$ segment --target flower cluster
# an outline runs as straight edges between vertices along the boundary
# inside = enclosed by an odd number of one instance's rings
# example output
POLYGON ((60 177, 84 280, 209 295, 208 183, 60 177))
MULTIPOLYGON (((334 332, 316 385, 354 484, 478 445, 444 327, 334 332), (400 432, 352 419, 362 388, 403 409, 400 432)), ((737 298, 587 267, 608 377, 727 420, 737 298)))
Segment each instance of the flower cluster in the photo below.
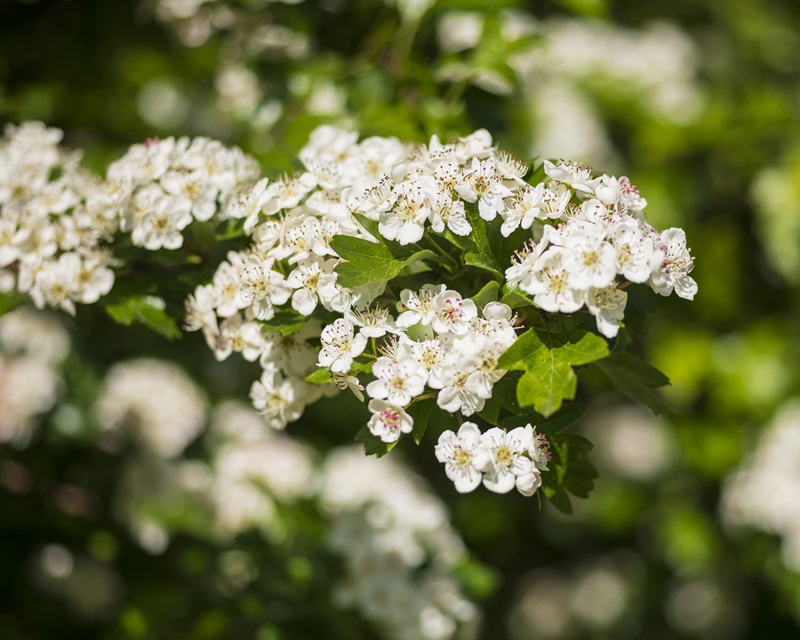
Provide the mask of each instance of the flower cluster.
POLYGON ((367 458, 356 448, 335 450, 328 458, 322 470, 321 505, 333 520, 330 541, 331 548, 343 556, 347 573, 346 582, 339 588, 338 598, 343 604, 356 607, 380 628, 386 638, 400 640, 466 638, 475 636, 479 614, 474 605, 465 598, 451 574, 457 563, 465 558, 463 543, 451 526, 443 503, 425 487, 420 479, 392 460, 377 461, 367 458))
POLYGON ((557 222, 557 226, 543 226, 539 242, 532 241, 516 254, 513 265, 506 271, 506 281, 532 296, 536 306, 547 311, 573 313, 585 306, 596 319, 598 330, 607 337, 615 337, 623 316, 628 294, 619 287, 618 276, 632 283, 647 283, 659 294, 668 295, 674 291, 679 297, 692 300, 697 291, 697 283, 689 276, 694 264, 683 230, 674 227, 660 232, 642 219, 646 202, 628 179, 605 176, 593 178, 589 170, 579 165, 562 162, 556 165, 545 160, 545 171, 550 181, 528 189, 506 213, 503 234, 507 235, 518 225, 525 227, 544 217, 557 222), (574 198, 581 200, 580 205, 569 203, 574 198))
POLYGON ((54 318, 25 307, 1 315, 0 320, 0 443, 10 442, 19 447, 26 446, 33 436, 40 417, 50 411, 63 391, 60 375, 60 366, 69 353, 70 343, 69 335, 54 318))
MULTIPOLYGON (((224 541, 244 532, 257 530, 268 539, 281 539, 293 524, 282 516, 287 506, 301 499, 310 501, 331 528, 325 545, 344 560, 345 577, 337 582, 335 594, 337 605, 354 608, 379 628, 382 636, 399 640, 425 638, 436 640, 474 637, 479 620, 478 610, 464 595, 453 573, 456 566, 466 560, 464 543, 450 524, 445 505, 413 474, 399 462, 370 460, 354 447, 333 450, 321 465, 315 461, 311 449, 271 429, 251 408, 231 400, 214 406, 204 441, 211 454, 208 462, 183 456, 180 451, 198 435, 209 416, 206 403, 183 370, 165 361, 122 361, 109 371, 96 411, 103 425, 125 412, 143 447, 127 463, 122 473, 116 510, 140 545, 151 553, 162 553, 179 527, 173 513, 190 510, 199 526, 195 534, 224 541), (162 417, 152 408, 167 392, 192 421, 191 431, 182 426, 180 435, 171 434, 176 415, 162 417), (153 383, 148 389, 142 373, 148 373, 153 383)), ((245 586, 257 573, 246 569, 256 562, 242 551, 237 557, 237 569, 221 567, 233 586, 245 586)))
POLYGON ((93 303, 110 290, 115 276, 109 267, 111 258, 103 246, 116 229, 116 221, 108 216, 99 197, 100 181, 80 166, 80 154, 59 148, 62 132, 34 121, 17 126, 7 125, 4 138, 0 141, 0 292, 16 291, 28 294, 38 308, 50 306, 75 314, 75 303, 93 303))
MULTIPOLYGON (((504 301, 482 300, 480 304, 446 284, 431 282, 430 273, 409 261, 373 265, 415 252, 451 275, 472 264, 500 275, 500 269, 468 256, 493 251, 487 236, 491 224, 495 242, 512 246, 497 265, 506 270, 503 284, 527 305, 548 312, 574 313, 586 305, 602 334, 616 336, 625 308, 627 283, 648 283, 659 293, 691 298, 697 286, 688 274, 694 266, 681 229, 659 232, 644 221, 645 201, 626 177, 595 176, 586 166, 545 162, 545 180, 532 186, 523 181, 529 167, 493 146, 492 138, 484 129, 446 145, 434 137, 428 146, 406 145, 393 138, 369 138, 359 142, 357 134, 322 125, 298 154, 307 171, 272 183, 263 178, 231 205, 228 215, 241 220, 253 243, 248 250, 229 253, 209 284, 199 286, 187 301, 187 329, 201 331, 219 360, 236 351, 261 364, 264 373, 251 389, 253 404, 274 428, 281 429, 326 392, 349 388, 360 400, 369 395, 369 433, 390 445, 415 428, 410 405, 435 397, 441 411, 469 416, 482 411, 505 371, 497 365, 500 357, 515 341, 522 322, 504 301), (352 258, 367 275, 347 280, 338 266, 352 258), (405 269, 418 285, 397 287, 391 280, 405 269)), ((516 488, 529 495, 539 486, 538 469, 522 451, 536 451, 530 431, 499 434, 497 429, 487 432, 487 450, 503 450, 493 462, 476 465, 469 481, 458 480, 459 491, 483 483, 497 492, 516 488)))
POLYGON ((119 362, 110 369, 95 407, 95 411, 99 425, 105 431, 125 430, 136 440, 162 457, 173 457, 179 455, 190 442, 194 440, 204 426, 206 410, 204 396, 201 391, 180 367, 167 361, 143 358, 119 362))
POLYGON ((184 137, 179 139, 152 140, 132 146, 124 156, 110 165, 107 174, 106 194, 108 210, 118 217, 122 231, 131 233, 131 244, 150 250, 181 248, 184 241, 182 231, 195 220, 220 222, 229 216, 228 206, 240 193, 258 179, 259 169, 255 161, 237 148, 227 148, 219 142, 201 137, 192 139, 184 137))
POLYGON ((551 456, 547 439, 543 434, 537 434, 530 424, 507 431, 496 427, 482 433, 473 422, 464 422, 457 433, 450 431, 443 432, 435 449, 437 459, 444 464, 447 477, 454 482, 456 490, 462 493, 470 492, 482 483, 488 489, 497 493, 507 493, 516 488, 524 496, 532 496, 542 483, 540 471, 549 469, 547 463, 551 456))

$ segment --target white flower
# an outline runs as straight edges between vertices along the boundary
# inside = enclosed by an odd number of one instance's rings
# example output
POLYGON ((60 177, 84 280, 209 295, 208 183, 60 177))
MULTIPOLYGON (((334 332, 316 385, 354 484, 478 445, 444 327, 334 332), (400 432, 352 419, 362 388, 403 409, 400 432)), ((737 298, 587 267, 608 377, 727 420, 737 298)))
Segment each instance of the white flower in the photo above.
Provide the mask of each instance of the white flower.
POLYGON ((629 178, 623 176, 618 179, 620 190, 620 203, 624 205, 629 211, 636 212, 642 212, 647 205, 647 201, 640 196, 638 188, 630 182, 629 178))
POLYGON ((356 376, 351 375, 344 373, 331 373, 331 378, 336 387, 341 390, 350 389, 359 401, 363 402, 365 398, 362 392, 364 391, 364 387, 356 376))
POLYGON ((304 408, 304 399, 308 397, 308 384, 301 379, 290 376, 285 378, 274 366, 265 369, 260 379, 251 385, 250 396, 254 407, 260 414, 264 416, 269 426, 277 430, 283 430, 288 423, 300 418, 304 408))
POLYGON ((512 260, 512 264, 505 272, 506 282, 513 287, 516 286, 527 292, 532 286, 535 287, 534 278, 537 262, 547 245, 547 242, 543 240, 538 243, 534 243, 533 240, 529 240, 520 250, 516 251, 512 260))
POLYGON ((441 375, 436 379, 429 375, 429 386, 440 389, 437 398, 437 405, 445 411, 452 413, 460 410, 464 416, 469 416, 483 409, 486 400, 467 387, 470 376, 476 368, 477 362, 474 358, 468 359, 455 359, 450 362, 450 366, 442 367, 441 375))
POLYGON ((440 334, 451 333, 459 336, 467 333, 470 321, 477 316, 477 307, 472 300, 462 298, 458 292, 453 290, 445 290, 438 294, 433 301, 434 318, 431 323, 433 330, 440 334))
POLYGON ((424 193, 421 188, 410 182, 405 182, 398 185, 395 189, 396 202, 392 208, 380 214, 379 231, 386 239, 395 240, 402 245, 418 242, 424 236, 424 223, 428 219, 430 212, 424 193))
POLYGON ((292 291, 286 284, 284 276, 272 269, 275 259, 269 258, 262 260, 253 255, 243 268, 240 296, 243 301, 251 304, 255 317, 260 320, 268 320, 274 317, 274 306, 286 303, 291 295, 292 291))
POLYGON ((319 299, 318 288, 323 274, 332 274, 335 261, 323 262, 320 258, 302 260, 289 275, 286 281, 287 286, 295 290, 292 296, 292 307, 300 313, 306 316, 311 315, 316 307, 319 299))
POLYGON ((82 258, 75 279, 75 290, 72 295, 75 300, 85 304, 89 304, 97 302, 99 298, 107 294, 113 286, 115 278, 112 270, 107 266, 109 257, 101 253, 97 252, 92 254, 85 254, 82 258))
POLYGON ((151 209, 145 210, 140 219, 132 229, 131 239, 133 244, 149 250, 156 250, 161 248, 172 249, 180 248, 183 244, 183 237, 180 232, 192 222, 191 203, 188 199, 178 199, 165 197, 155 198, 151 209))
POLYGON ((318 364, 323 367, 328 366, 334 373, 345 373, 349 371, 353 363, 353 359, 362 353, 367 343, 367 337, 362 334, 354 335, 354 324, 346 319, 340 318, 324 328, 321 335, 322 348, 319 354, 318 364))
MULTIPOLYGON (((444 347, 442 343, 439 339, 435 339, 426 340, 419 342, 410 341, 410 348, 412 355, 421 367, 421 371, 425 371, 425 379, 427 383, 429 378, 433 380, 432 384, 437 384, 436 388, 441 388, 441 379, 443 375, 443 368, 449 366, 444 347)), ((403 336, 401 336, 401 344, 403 336)))
POLYGON ((511 191, 503 185, 497 174, 497 168, 492 160, 481 161, 474 157, 469 170, 465 170, 460 183, 456 185, 455 189, 459 196, 468 202, 473 203, 477 201, 479 214, 484 220, 490 221, 505 209, 504 199, 513 195, 511 191))
POLYGON ((481 432, 475 424, 470 422, 463 422, 457 434, 452 431, 446 431, 441 434, 434 451, 438 461, 445 464, 445 472, 448 478, 454 482, 456 490, 461 493, 472 492, 480 483, 483 476, 483 470, 491 461, 491 455, 486 445, 481 438, 481 432))
MULTIPOLYGON (((552 459, 552 455, 550 451, 550 446, 545 434, 536 434, 536 429, 533 427, 531 443, 528 452, 529 456, 537 469, 542 470, 548 470, 548 462, 552 459)), ((529 423, 526 427, 532 427, 529 423)))
POLYGON ((623 319, 627 298, 627 292, 619 290, 615 284, 609 287, 600 289, 591 288, 586 293, 586 306, 596 319, 598 329, 605 337, 612 338, 617 335, 619 328, 619 322, 623 319))
POLYGON ((561 161, 556 165, 547 160, 544 160, 545 173, 554 180, 568 185, 577 192, 587 195, 593 194, 596 186, 601 180, 591 178, 591 169, 580 164, 561 161))
POLYGON ((188 331, 202 330, 205 338, 210 347, 214 348, 219 331, 215 309, 216 296, 213 285, 197 286, 193 294, 188 295, 185 304, 186 314, 184 328, 188 331))
POLYGON ((553 246, 541 255, 535 264, 528 281, 519 285, 522 290, 534 296, 534 302, 541 308, 547 311, 570 313, 575 312, 583 306, 584 298, 584 293, 571 287, 569 283, 570 274, 568 269, 571 259, 571 254, 563 248, 553 246))
POLYGON ((529 425, 524 427, 518 427, 508 432, 499 428, 491 428, 480 437, 491 454, 490 462, 484 470, 483 484, 490 490, 497 493, 507 493, 517 486, 522 494, 531 495, 535 489, 531 490, 532 485, 538 486, 537 482, 538 470, 534 467, 533 463, 526 455, 533 441, 533 428, 529 425))
POLYGON ((423 392, 426 378, 424 372, 420 371, 421 367, 417 361, 411 358, 405 358, 395 361, 385 357, 379 357, 373 366, 372 373, 378 378, 367 385, 366 391, 371 398, 386 399, 394 405, 404 406, 410 403, 412 399, 423 392))
POLYGON ((468 236, 472 231, 472 227, 467 219, 463 201, 459 200, 453 201, 448 193, 439 193, 433 202, 430 217, 432 230, 439 234, 444 233, 445 227, 450 230, 453 234, 460 236, 468 236))
POLYGON ((371 433, 377 436, 383 441, 388 443, 397 441, 402 433, 410 433, 413 428, 413 419, 401 407, 379 399, 372 399, 368 407, 373 414, 368 423, 368 427, 371 433))
POLYGON ((79 256, 74 253, 67 253, 61 255, 57 261, 49 262, 40 268, 35 276, 35 283, 30 292, 30 296, 37 308, 48 306, 62 309, 71 315, 75 315, 75 309, 73 297, 77 289, 77 280, 81 262, 79 256))
POLYGON ((616 274, 616 263, 617 253, 612 245, 605 241, 603 231, 597 226, 579 228, 566 235, 563 240, 563 247, 569 251, 569 257, 567 265, 569 286, 575 289, 585 290, 591 287, 602 288, 609 286, 614 281, 616 274))
POLYGON ((697 283, 688 275, 694 267, 694 259, 686 245, 686 239, 685 232, 678 228, 671 228, 661 232, 655 240, 655 250, 651 257, 652 274, 650 278, 650 283, 653 290, 662 295, 667 296, 674 290, 678 296, 692 301, 698 289, 697 283))
POLYGON ((359 331, 363 335, 370 338, 384 337, 388 333, 397 334, 400 330, 387 309, 377 306, 373 308, 362 308, 356 307, 345 311, 344 317, 349 320, 355 325, 360 327, 359 331))
POLYGON ((642 283, 647 281, 651 273, 650 261, 653 254, 653 235, 645 230, 639 223, 632 219, 620 221, 611 231, 611 240, 617 252, 617 271, 631 282, 642 283))
POLYGON ((416 324, 430 325, 436 314, 434 307, 434 299, 446 289, 445 285, 424 284, 418 293, 408 289, 401 290, 398 309, 402 311, 397 318, 398 326, 407 328, 416 324))

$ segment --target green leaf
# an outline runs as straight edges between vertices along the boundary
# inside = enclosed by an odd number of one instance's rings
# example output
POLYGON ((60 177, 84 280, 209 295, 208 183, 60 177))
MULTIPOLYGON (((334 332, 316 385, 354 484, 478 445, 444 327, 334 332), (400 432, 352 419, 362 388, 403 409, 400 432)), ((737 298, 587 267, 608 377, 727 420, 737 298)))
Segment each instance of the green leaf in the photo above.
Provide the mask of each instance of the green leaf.
POLYGON ((608 356, 608 344, 603 338, 580 329, 557 332, 541 329, 531 329, 525 333, 500 357, 498 364, 500 368, 525 371, 517 385, 517 399, 521 407, 533 406, 537 412, 546 417, 557 411, 564 400, 574 398, 577 385, 577 379, 572 367, 595 361, 608 356))
POLYGON ((549 462, 548 469, 542 473, 543 485, 543 490, 556 508, 567 514, 572 513, 572 506, 568 493, 581 498, 587 498, 594 487, 594 481, 598 476, 597 470, 586 458, 587 453, 592 449, 593 445, 584 437, 578 434, 564 434, 548 437, 552 458, 549 462))
POLYGON ((378 221, 373 220, 363 215, 355 213, 352 213, 353 217, 358 221, 360 225, 380 243, 386 245, 385 240, 379 231, 379 225, 378 221))
POLYGON ((481 307, 491 302, 497 301, 500 286, 497 281, 492 280, 481 289, 476 295, 472 297, 473 302, 479 307, 481 307))
POLYGON ((619 391, 631 399, 648 407, 656 414, 667 413, 676 413, 675 409, 664 399, 652 390, 653 388, 668 385, 670 380, 656 368, 628 352, 618 352, 596 364, 610 380, 619 391))
POLYGON ((268 320, 261 321, 262 327, 262 331, 268 333, 280 333, 285 336, 294 333, 303 327, 308 322, 309 317, 303 315, 289 307, 274 308, 274 316, 268 320))
POLYGON ((306 381, 313 384, 321 384, 331 382, 332 378, 330 369, 327 367, 322 367, 312 372, 312 373, 305 377, 306 381))
POLYGON ((134 323, 140 323, 144 324, 157 333, 171 341, 180 338, 182 334, 175 320, 164 311, 164 301, 160 298, 153 296, 132 296, 120 302, 105 305, 105 310, 114 321, 123 325, 128 326, 134 323))
POLYGON ((478 415, 488 423, 493 425, 497 424, 500 411, 500 404, 498 399, 493 396, 486 400, 483 409, 478 412, 478 415))
POLYGON ((561 407, 555 414, 546 419, 536 422, 536 427, 538 432, 550 435, 559 433, 576 423, 583 415, 589 406, 578 402, 573 402, 561 407))
POLYGON ((476 204, 468 204, 466 208, 467 217, 473 229, 469 237, 472 242, 472 246, 462 240, 460 245, 456 244, 467 251, 464 257, 466 264, 489 271, 502 279, 506 269, 510 266, 512 254, 520 248, 526 235, 526 231, 520 228, 516 230, 508 237, 504 237, 501 232, 502 218, 496 217, 492 222, 487 222, 480 217, 476 204))
POLYGON ((420 444, 426 430, 431 412, 436 406, 436 398, 428 398, 411 404, 405 411, 411 416, 414 421, 412 436, 416 444, 420 444))
POLYGON ((364 444, 365 455, 371 456, 373 455, 379 458, 385 455, 394 448, 399 440, 391 443, 384 442, 379 438, 371 433, 365 424, 356 434, 355 440, 364 444))
POLYGON ((26 296, 23 294, 12 292, 10 293, 4 293, 0 294, 0 316, 11 311, 20 306, 25 302, 26 296))
POLYGON ((526 306, 534 306, 533 300, 528 296, 522 292, 519 288, 515 287, 503 286, 503 295, 500 301, 513 309, 526 306))
POLYGON ((604 18, 608 16, 608 8, 606 0, 556 0, 557 3, 572 13, 592 18, 604 18))
POLYGON ((336 266, 336 270, 339 275, 338 282, 343 286, 351 288, 372 283, 388 281, 395 276, 405 267, 419 261, 437 257, 431 250, 418 251, 401 260, 396 259, 386 245, 348 236, 335 236, 331 241, 331 246, 341 258, 348 261, 336 266))
MULTIPOLYGON (((573 508, 569 496, 566 491, 566 490, 560 487, 556 488, 547 485, 543 485, 542 490, 555 508, 566 515, 573 515, 573 508)), ((548 473, 544 472, 543 478, 548 473)))
POLYGON ((472 227, 472 232, 469 236, 475 246, 468 250, 464 258, 466 264, 480 268, 489 271, 502 278, 503 274, 498 265, 494 257, 489 241, 489 237, 487 233, 487 223, 481 218, 476 204, 466 204, 466 211, 467 217, 472 227))

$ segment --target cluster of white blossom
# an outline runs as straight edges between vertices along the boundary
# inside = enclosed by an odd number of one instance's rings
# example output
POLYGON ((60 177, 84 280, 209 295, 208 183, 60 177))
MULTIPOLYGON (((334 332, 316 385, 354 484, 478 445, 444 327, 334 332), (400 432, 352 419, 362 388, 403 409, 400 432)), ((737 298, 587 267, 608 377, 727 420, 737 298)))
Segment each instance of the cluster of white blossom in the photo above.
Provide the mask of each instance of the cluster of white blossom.
POLYGON ((179 366, 168 361, 145 358, 118 362, 109 370, 95 407, 95 412, 100 428, 105 431, 125 430, 137 441, 160 456, 169 458, 177 456, 194 440, 204 427, 206 415, 206 400, 203 393, 179 366))
POLYGON ((59 374, 60 366, 69 353, 70 345, 69 335, 54 318, 28 308, 22 307, 0 316, 0 444, 9 442, 18 447, 27 445, 41 416, 52 409, 62 392, 62 381, 59 374))
POLYGON ((551 182, 527 188, 517 204, 506 211, 503 233, 507 235, 519 225, 526 227, 541 218, 557 221, 557 226, 543 226, 538 241, 532 241, 516 254, 513 265, 506 271, 506 281, 532 296, 537 306, 547 311, 573 313, 585 305, 596 318, 598 330, 607 337, 615 337, 623 316, 628 294, 619 286, 618 275, 630 283, 648 283, 656 293, 667 296, 674 291, 679 297, 692 300, 697 291, 697 283, 689 276, 694 264, 683 229, 675 228, 659 231, 644 221, 642 212, 647 203, 626 177, 618 178, 604 175, 595 179, 586 167, 562 161, 557 165, 545 160, 545 171, 551 182), (569 204, 576 196, 580 204, 569 204))
POLYGON ((283 526, 275 503, 290 504, 300 498, 309 498, 315 492, 317 471, 311 449, 286 437, 279 437, 251 407, 234 401, 229 401, 216 406, 211 417, 210 434, 215 440, 209 480, 209 492, 213 504, 215 532, 222 538, 229 538, 250 528, 260 528, 267 536, 278 537, 283 534, 283 526))
POLYGON ((228 218, 230 213, 229 204, 258 179, 260 172, 256 162, 236 147, 228 148, 221 143, 204 137, 152 139, 142 144, 133 145, 124 156, 110 165, 104 187, 108 210, 118 219, 122 232, 131 232, 131 244, 150 250, 181 248, 184 241, 182 231, 195 220, 219 222, 228 218))
MULTIPOLYGON (((481 411, 505 372, 497 367, 498 358, 516 339, 516 318, 507 304, 491 301, 479 309, 475 302, 443 284, 427 284, 416 290, 389 291, 385 280, 351 288, 342 286, 335 268, 341 261, 330 242, 339 235, 375 242, 396 242, 400 247, 428 242, 446 259, 434 236, 454 248, 473 234, 473 224, 495 223, 503 236, 529 236, 506 271, 506 284, 533 296, 533 304, 546 311, 572 313, 586 305, 604 336, 616 336, 627 297, 617 281, 648 282, 659 293, 691 298, 697 286, 688 274, 694 264, 680 228, 659 232, 643 221, 646 202, 626 178, 594 177, 588 168, 570 163, 545 163, 546 181, 530 187, 524 180, 528 167, 495 147, 485 129, 447 145, 434 138, 428 146, 405 145, 393 138, 369 138, 359 142, 357 135, 328 125, 316 129, 299 155, 307 171, 272 183, 264 178, 230 207, 230 215, 241 220, 254 241, 247 251, 230 253, 208 285, 199 286, 187 302, 187 329, 200 330, 220 360, 237 350, 249 361, 259 360, 265 372, 251 389, 253 404, 275 428, 281 429, 333 386, 306 382, 316 365, 327 370, 336 387, 371 397, 369 431, 388 444, 414 429, 409 404, 435 395, 440 409, 469 416, 481 411), (312 314, 323 315, 325 326, 311 318, 312 314), (320 349, 309 341, 319 338, 320 349)), ((539 485, 532 476, 517 486, 529 494, 539 485)))
POLYGON ((792 400, 783 407, 763 433, 755 448, 736 471, 728 477, 723 488, 722 503, 722 514, 726 523, 734 527, 747 527, 778 535, 782 538, 782 552, 786 566, 800 573, 800 505, 797 499, 797 493, 800 488, 800 466, 797 461, 800 457, 800 402, 792 400))
POLYGON ((470 492, 482 483, 488 489, 497 493, 507 493, 515 488, 523 495, 531 497, 542 484, 541 471, 548 469, 548 462, 551 458, 548 442, 544 434, 537 434, 530 424, 507 431, 496 427, 481 433, 477 425, 471 422, 464 422, 456 433, 450 430, 442 432, 435 450, 437 459, 444 464, 447 477, 454 482, 456 490, 462 493, 470 492))
POLYGON ((110 239, 116 228, 116 221, 108 217, 98 194, 101 182, 80 166, 80 154, 59 148, 62 132, 37 122, 28 122, 17 126, 7 125, 4 136, 0 141, 0 291, 7 292, 15 290, 28 294, 38 308, 49 306, 75 314, 75 303, 93 303, 110 290, 114 281, 110 256, 101 244, 110 239))
POLYGON ((332 519, 331 546, 344 557, 348 575, 338 594, 341 604, 356 607, 380 628, 384 637, 390 640, 469 638, 477 633, 478 611, 464 596, 452 576, 453 569, 465 555, 463 543, 451 526, 443 503, 423 485, 421 480, 393 460, 365 458, 358 448, 336 450, 328 457, 322 469, 321 504, 332 519))
POLYGON ((287 534, 280 510, 300 499, 319 500, 320 516, 330 523, 329 548, 343 557, 348 575, 337 587, 338 604, 355 608, 389 640, 470 638, 475 634, 479 620, 478 610, 464 595, 452 572, 465 556, 464 543, 449 523, 445 505, 423 485, 423 481, 396 461, 367 459, 357 447, 332 451, 320 467, 310 449, 273 430, 253 409, 237 402, 222 402, 212 410, 206 442, 212 454, 208 463, 178 455, 197 434, 195 427, 206 423, 206 404, 196 400, 193 384, 182 370, 170 363, 158 361, 128 361, 114 366, 106 379, 106 392, 96 408, 103 424, 116 424, 123 418, 148 445, 128 461, 121 478, 117 512, 141 546, 152 553, 164 552, 171 535, 186 524, 177 524, 176 515, 183 514, 181 521, 211 522, 211 526, 196 525, 195 533, 225 540, 254 528, 275 541, 287 534), (177 423, 183 414, 193 425, 189 431, 177 423), (153 411, 156 406, 175 407, 176 414, 153 411), (197 510, 187 519, 186 509, 197 510), (182 435, 170 433, 177 426, 182 435))

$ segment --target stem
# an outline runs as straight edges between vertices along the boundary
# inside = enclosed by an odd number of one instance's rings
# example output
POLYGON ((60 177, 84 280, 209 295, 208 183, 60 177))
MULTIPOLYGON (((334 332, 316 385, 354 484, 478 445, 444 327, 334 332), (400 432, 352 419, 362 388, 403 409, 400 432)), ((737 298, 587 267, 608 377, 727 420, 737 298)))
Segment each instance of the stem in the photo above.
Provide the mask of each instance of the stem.
POLYGON ((426 394, 413 398, 406 408, 412 405, 417 402, 436 397, 437 396, 437 392, 431 392, 433 393, 426 394))
POLYGON ((454 258, 434 240, 431 233, 426 229, 425 236, 426 238, 441 255, 442 257, 446 257, 456 267, 461 267, 461 264, 454 258))

